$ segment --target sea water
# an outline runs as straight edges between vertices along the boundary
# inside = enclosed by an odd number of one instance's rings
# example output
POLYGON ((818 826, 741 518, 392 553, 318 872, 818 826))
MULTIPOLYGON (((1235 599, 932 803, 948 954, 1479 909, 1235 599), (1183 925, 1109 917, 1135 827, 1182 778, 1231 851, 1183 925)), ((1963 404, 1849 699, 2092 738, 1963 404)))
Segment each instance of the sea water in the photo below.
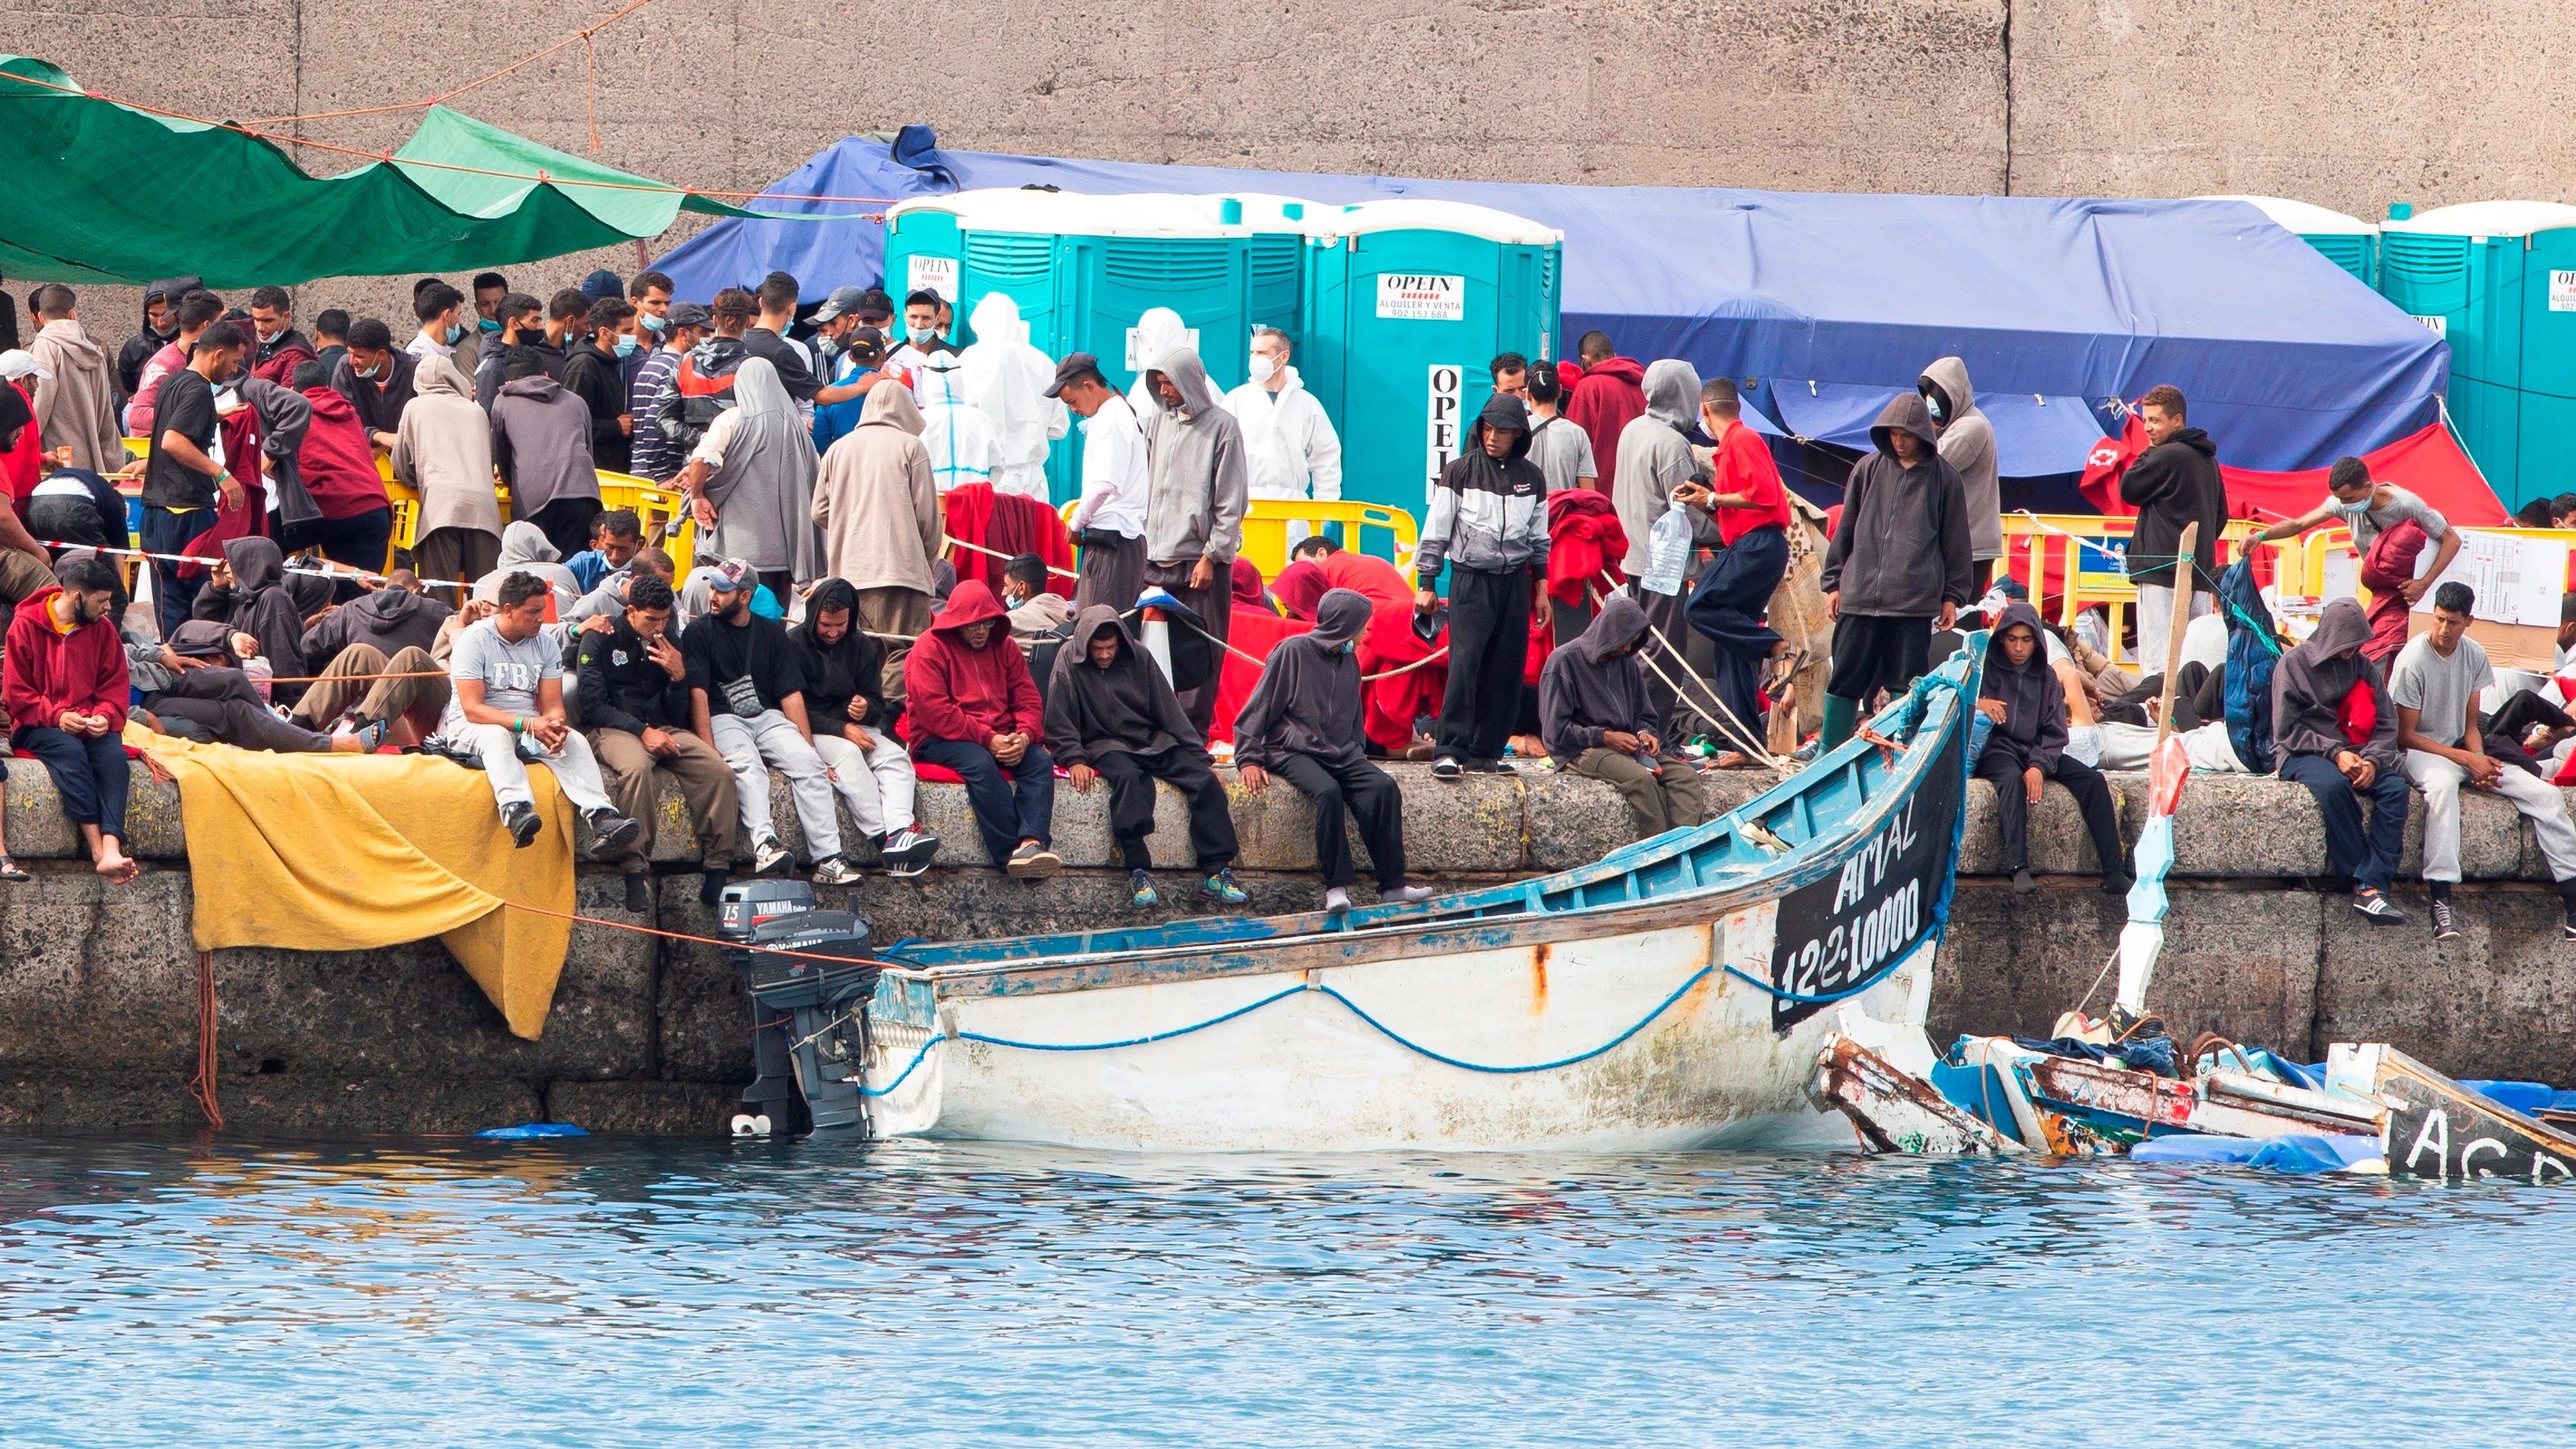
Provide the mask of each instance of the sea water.
POLYGON ((932 1445, 1013 1442, 1165 1445, 2556 1444, 2576 1425, 2576 1191, 2130 1166, 1727 1153, 1597 1156, 1142 1157, 1007 1146, 376 1140, 364 1145, 0 1140, 0 1443, 85 1445, 932 1445))

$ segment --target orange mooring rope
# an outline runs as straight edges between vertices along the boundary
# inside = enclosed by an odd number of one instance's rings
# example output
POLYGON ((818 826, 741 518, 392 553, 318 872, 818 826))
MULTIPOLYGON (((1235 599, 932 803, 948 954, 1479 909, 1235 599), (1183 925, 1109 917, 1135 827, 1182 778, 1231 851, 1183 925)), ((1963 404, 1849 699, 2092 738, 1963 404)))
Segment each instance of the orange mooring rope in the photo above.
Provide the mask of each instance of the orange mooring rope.
POLYGON ((217 1095, 217 1003, 212 952, 200 950, 197 954, 197 1003, 199 1012, 197 1071, 189 1084, 209 1129, 220 1131, 225 1126, 217 1095))

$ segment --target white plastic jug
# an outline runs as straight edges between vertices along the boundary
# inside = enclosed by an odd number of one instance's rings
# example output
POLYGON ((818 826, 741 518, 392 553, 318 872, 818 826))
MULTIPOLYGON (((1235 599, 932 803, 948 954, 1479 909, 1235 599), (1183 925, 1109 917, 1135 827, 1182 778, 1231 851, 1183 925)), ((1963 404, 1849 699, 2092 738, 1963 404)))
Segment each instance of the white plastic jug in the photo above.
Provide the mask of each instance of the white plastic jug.
POLYGON ((1648 563, 1639 585, 1646 590, 1669 596, 1679 594, 1687 571, 1693 547, 1694 529, 1686 506, 1676 502, 1656 520, 1650 531, 1648 563))

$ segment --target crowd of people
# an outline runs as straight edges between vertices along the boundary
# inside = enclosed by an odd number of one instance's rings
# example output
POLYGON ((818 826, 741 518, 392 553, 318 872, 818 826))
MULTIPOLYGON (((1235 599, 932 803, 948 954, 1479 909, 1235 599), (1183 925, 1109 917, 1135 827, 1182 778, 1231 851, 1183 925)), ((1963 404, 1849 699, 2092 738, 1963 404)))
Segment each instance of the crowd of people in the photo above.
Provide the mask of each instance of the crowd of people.
MULTIPOLYGON (((657 771, 680 785, 711 900, 742 854, 756 873, 798 865, 771 822, 772 771, 786 783, 815 881, 925 870, 942 847, 914 813, 921 778, 963 783, 988 860, 1018 879, 1049 877, 1056 782, 1107 793, 1112 836, 1138 905, 1159 901, 1149 852, 1158 782, 1182 794, 1200 897, 1240 905, 1236 837, 1212 746, 1229 736, 1240 787, 1310 796, 1328 905, 1346 909, 1357 872, 1343 822, 1355 821, 1383 897, 1411 899, 1391 759, 1425 760, 1437 781, 1538 760, 1609 783, 1647 835, 1701 821, 1705 770, 1784 765, 1769 745, 1820 639, 1775 631, 1769 609, 1808 537, 1767 442, 1747 424, 1737 384, 1670 357, 1641 364, 1592 331, 1565 361, 1497 356, 1461 447, 1428 488, 1409 574, 1305 522, 1275 579, 1240 556, 1250 501, 1339 499, 1343 449, 1275 328, 1248 338, 1244 385, 1221 392, 1180 317, 1158 308, 1137 321, 1138 376, 1122 391, 1093 355, 1048 356, 1005 295, 979 301, 961 347, 949 298, 849 286, 808 308, 785 273, 697 302, 649 270, 536 295, 498 273, 418 282, 406 323, 325 310, 300 329, 287 291, 263 286, 235 306, 185 276, 152 284, 136 336, 114 349, 85 330, 72 288, 36 288, 32 345, 0 353, 0 582, 12 752, 44 763, 102 873, 124 879, 125 724, 251 750, 442 752, 485 773, 500 825, 523 847, 544 830, 528 766, 542 765, 646 909, 657 771), (698 545, 685 567, 599 489, 600 472, 635 474, 685 493, 698 545), (1231 719, 1217 716, 1238 608, 1291 621, 1231 719), (1077 495, 1062 531, 1046 509, 1050 448, 1081 426, 1077 495), (384 575, 395 522, 378 465, 418 494, 410 552, 384 575), (146 551, 153 608, 130 612, 116 549, 146 551), (118 479, 141 481, 141 526, 129 534, 118 479)), ((1817 577, 1830 632, 1816 751, 1833 749, 1981 624, 1990 629, 1975 772, 1997 788, 2007 869, 2029 891, 2027 815, 2051 781, 2073 794, 2113 891, 2128 880, 2101 771, 2156 720, 2169 639, 2236 628, 2212 616, 2227 505, 2214 445, 2170 386, 2140 402, 2149 447, 2124 469, 2139 670, 2114 665, 2118 641, 2046 623, 1997 564, 2003 552, 1995 434, 1959 357, 1938 358, 1883 410, 1846 479, 1817 577)), ((2436 933, 2450 933, 2460 790, 2497 791, 2535 819, 2576 921, 2576 833, 2550 780, 2576 727, 2546 699, 2481 717, 2488 670, 2459 584, 2434 596, 2434 627, 2409 644, 2405 614, 2460 546, 2440 512, 2344 458, 2319 508, 2261 536, 2349 525, 2375 606, 2339 601, 2275 669, 2260 748, 2239 744, 2224 658, 2189 644, 2172 705, 2179 726, 2216 725, 2232 768, 2274 768, 2317 793, 2337 869, 2373 921, 2403 918, 2387 895, 2408 788, 2425 793, 2436 933)))

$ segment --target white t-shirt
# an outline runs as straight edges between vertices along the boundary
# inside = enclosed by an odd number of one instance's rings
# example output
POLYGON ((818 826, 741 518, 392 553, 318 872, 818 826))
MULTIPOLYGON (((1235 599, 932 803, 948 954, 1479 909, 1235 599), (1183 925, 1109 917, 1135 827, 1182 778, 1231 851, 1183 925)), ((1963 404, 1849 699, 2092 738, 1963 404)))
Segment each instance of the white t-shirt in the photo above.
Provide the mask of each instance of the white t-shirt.
POLYGON ((2389 676, 2389 695, 2397 705, 2419 710, 2416 732, 2446 746, 2458 747, 2463 740, 2467 707, 2495 679, 2486 653, 2477 641, 2464 636, 2447 659, 2433 649, 2429 635, 2419 635, 2405 646, 2396 657, 2389 676))
MULTIPOLYGON (((539 713, 538 690, 543 681, 562 679, 562 638, 542 629, 527 639, 513 643, 502 636, 495 619, 487 618, 459 632, 453 644, 449 670, 452 683, 478 679, 484 686, 484 705, 524 716, 539 713)), ((441 729, 451 735, 467 723, 460 694, 452 694, 441 729)))
POLYGON ((1112 396, 1081 424, 1085 435, 1081 499, 1071 519, 1072 530, 1097 529, 1114 532, 1128 538, 1141 538, 1145 531, 1147 497, 1150 485, 1145 438, 1136 414, 1124 398, 1112 396))

